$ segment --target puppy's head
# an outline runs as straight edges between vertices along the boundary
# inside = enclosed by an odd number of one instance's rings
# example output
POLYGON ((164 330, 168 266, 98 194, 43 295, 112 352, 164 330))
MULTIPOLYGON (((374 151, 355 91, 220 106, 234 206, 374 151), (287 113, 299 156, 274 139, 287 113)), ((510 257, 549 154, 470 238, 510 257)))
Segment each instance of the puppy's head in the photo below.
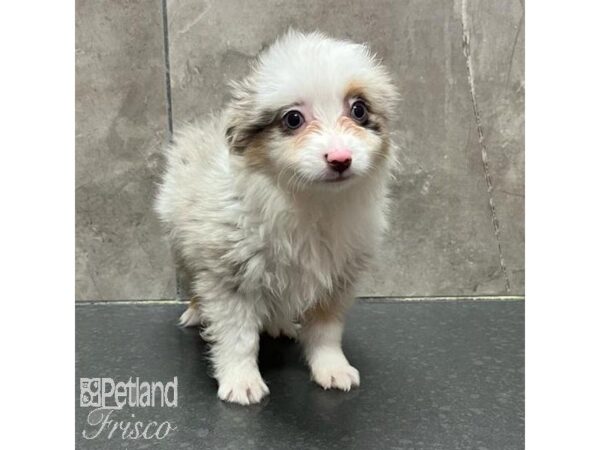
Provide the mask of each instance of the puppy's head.
POLYGON ((304 34, 290 31, 260 55, 251 74, 240 83, 234 83, 233 99, 228 110, 226 135, 232 151, 239 154, 249 168, 269 175, 279 184, 295 190, 316 188, 339 189, 377 174, 377 168, 384 167, 389 155, 388 121, 392 115, 397 94, 388 73, 375 59, 366 46, 328 38, 318 33, 304 34))

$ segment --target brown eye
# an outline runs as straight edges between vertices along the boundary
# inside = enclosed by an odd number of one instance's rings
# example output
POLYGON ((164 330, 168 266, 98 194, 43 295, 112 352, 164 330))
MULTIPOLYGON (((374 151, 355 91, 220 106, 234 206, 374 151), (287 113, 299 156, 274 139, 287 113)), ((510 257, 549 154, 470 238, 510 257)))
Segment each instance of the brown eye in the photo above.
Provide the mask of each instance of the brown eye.
POLYGON ((364 124, 367 120, 368 116, 366 104, 362 100, 358 100, 353 103, 351 107, 350 114, 353 120, 360 124, 364 124))
POLYGON ((294 130, 299 128, 304 122, 304 117, 299 111, 293 110, 286 113, 283 118, 283 123, 284 127, 290 130, 294 130))

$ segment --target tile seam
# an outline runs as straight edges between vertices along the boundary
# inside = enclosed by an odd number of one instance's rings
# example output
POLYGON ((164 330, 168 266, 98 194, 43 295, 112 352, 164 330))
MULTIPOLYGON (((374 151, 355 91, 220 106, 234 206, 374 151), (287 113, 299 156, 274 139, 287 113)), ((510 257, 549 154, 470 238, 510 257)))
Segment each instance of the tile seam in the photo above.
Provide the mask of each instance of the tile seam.
MULTIPOLYGON (((453 302, 468 301, 473 302, 524 301, 526 296, 431 296, 415 296, 411 297, 356 297, 357 303, 400 303, 423 302, 453 302)), ((168 299, 156 299, 154 300, 126 300, 76 301, 75 305, 79 307, 102 305, 111 306, 134 305, 144 306, 145 305, 186 305, 187 301, 168 299)))
POLYGON ((163 26, 163 51, 165 75, 165 90, 167 113, 167 123, 169 138, 169 143, 172 141, 173 133, 172 100, 171 89, 170 56, 169 47, 168 19, 167 6, 167 0, 161 0, 162 28, 163 26))
POLYGON ((507 293, 511 293, 511 288, 501 243, 500 234, 500 225, 497 215, 493 192, 493 185, 489 169, 487 149, 485 142, 482 122, 476 96, 474 80, 470 44, 470 36, 468 26, 467 0, 462 0, 461 17, 461 22, 463 34, 462 44, 463 52, 466 61, 467 75, 471 97, 471 101, 478 135, 485 180, 487 185, 488 199, 492 217, 492 222, 494 234, 496 240, 499 256, 501 270, 505 281, 505 288, 507 293))

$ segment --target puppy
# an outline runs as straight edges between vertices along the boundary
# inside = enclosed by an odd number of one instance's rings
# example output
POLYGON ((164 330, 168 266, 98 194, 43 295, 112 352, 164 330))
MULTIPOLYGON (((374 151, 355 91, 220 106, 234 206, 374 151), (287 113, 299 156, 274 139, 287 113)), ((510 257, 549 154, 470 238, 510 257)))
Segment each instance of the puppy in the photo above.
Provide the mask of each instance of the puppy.
POLYGON ((347 391, 359 385, 359 372, 348 363, 341 346, 345 311, 353 301, 355 281, 377 247, 385 227, 386 193, 394 156, 388 128, 397 96, 389 74, 364 45, 332 39, 318 33, 304 34, 290 31, 260 55, 247 79, 233 85, 232 99, 223 114, 182 130, 167 151, 167 164, 156 202, 156 211, 167 227, 175 255, 192 275, 193 301, 180 320, 183 326, 202 325, 203 337, 211 343, 210 354, 221 400, 243 404, 257 403, 270 392, 258 369, 259 334, 264 330, 273 336, 283 334, 300 340, 314 381, 326 389, 335 388, 347 391))

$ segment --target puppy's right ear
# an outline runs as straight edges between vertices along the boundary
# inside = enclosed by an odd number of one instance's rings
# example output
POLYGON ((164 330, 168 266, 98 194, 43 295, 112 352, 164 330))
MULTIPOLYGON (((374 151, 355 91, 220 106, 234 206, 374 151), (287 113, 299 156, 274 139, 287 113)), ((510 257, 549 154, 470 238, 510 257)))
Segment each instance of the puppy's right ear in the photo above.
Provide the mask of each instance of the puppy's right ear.
POLYGON ((226 138, 231 150, 236 153, 242 153, 249 143, 251 124, 249 119, 250 113, 253 109, 253 100, 254 96, 251 88, 251 84, 247 79, 242 82, 231 82, 232 94, 232 98, 226 113, 226 138))
POLYGON ((228 123, 225 134, 227 142, 229 146, 230 150, 236 153, 242 153, 244 148, 246 147, 243 142, 238 136, 236 132, 237 127, 235 125, 228 123))
POLYGON ((254 139, 276 120, 277 114, 276 112, 261 110, 256 103, 256 94, 251 81, 246 80, 241 83, 232 83, 232 98, 226 112, 226 129, 225 133, 227 141, 232 152, 241 153, 248 147, 249 147, 254 139))

